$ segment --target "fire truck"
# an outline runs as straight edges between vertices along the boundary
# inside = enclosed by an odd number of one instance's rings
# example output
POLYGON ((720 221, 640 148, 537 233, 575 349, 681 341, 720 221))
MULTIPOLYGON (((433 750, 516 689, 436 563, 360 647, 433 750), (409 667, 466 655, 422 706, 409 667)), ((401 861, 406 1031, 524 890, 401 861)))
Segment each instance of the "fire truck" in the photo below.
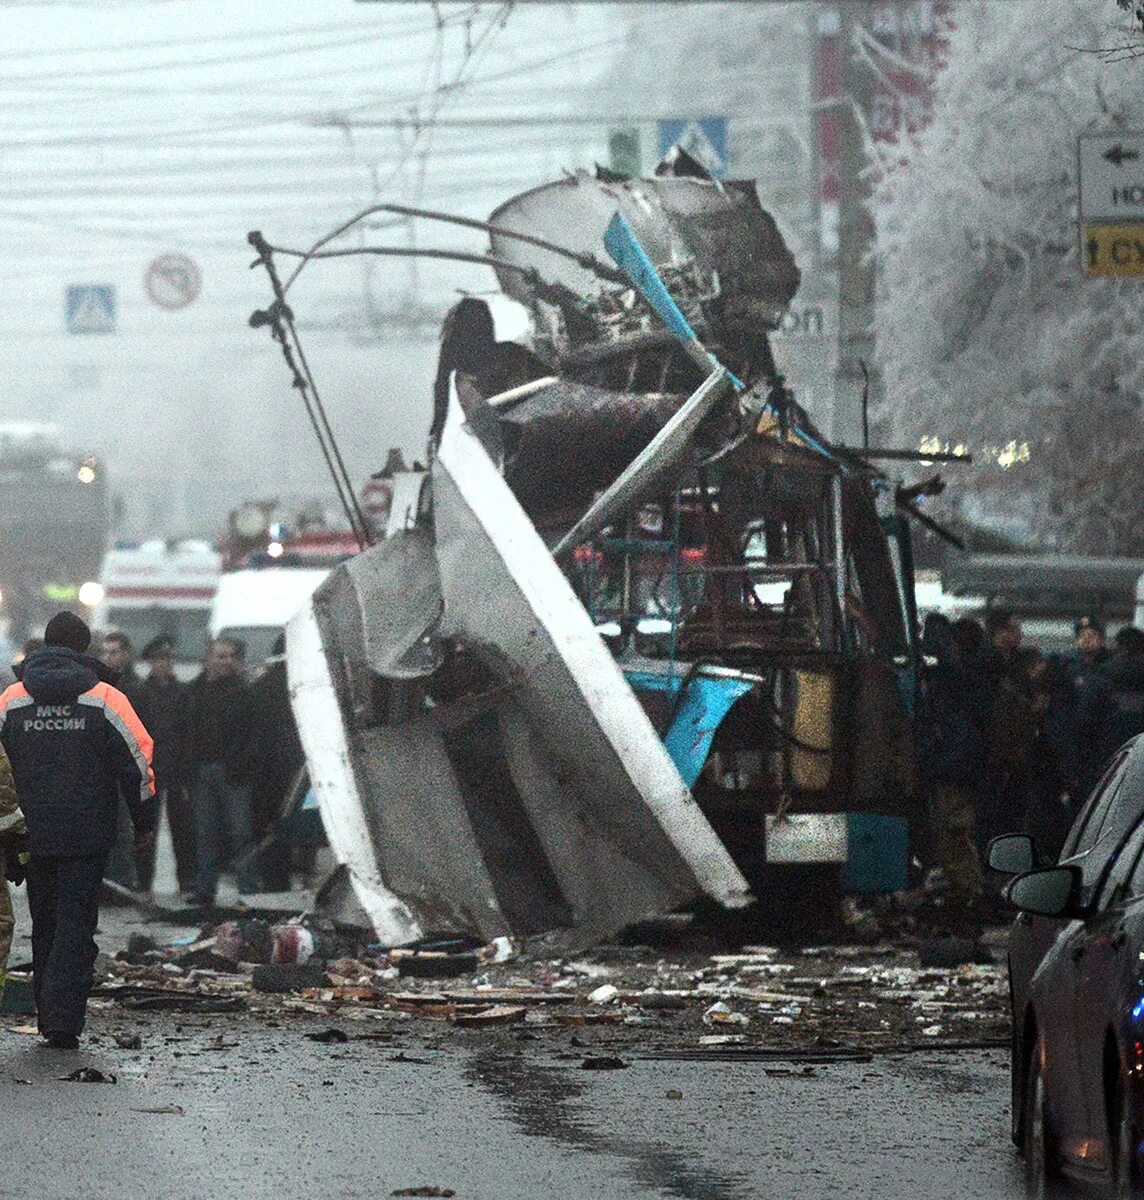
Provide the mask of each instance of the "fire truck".
POLYGON ((96 577, 109 532, 110 520, 106 470, 94 454, 65 450, 57 425, 22 422, 0 424, 0 589, 10 637, 18 643, 39 630, 53 613, 65 607, 82 614, 99 600, 96 577))
POLYGON ((223 550, 224 571, 209 611, 209 630, 212 637, 224 636, 236 639, 244 646, 247 666, 254 671, 275 653, 288 621, 301 609, 332 568, 359 551, 351 531, 339 527, 321 504, 293 508, 277 500, 246 501, 230 514, 223 550))

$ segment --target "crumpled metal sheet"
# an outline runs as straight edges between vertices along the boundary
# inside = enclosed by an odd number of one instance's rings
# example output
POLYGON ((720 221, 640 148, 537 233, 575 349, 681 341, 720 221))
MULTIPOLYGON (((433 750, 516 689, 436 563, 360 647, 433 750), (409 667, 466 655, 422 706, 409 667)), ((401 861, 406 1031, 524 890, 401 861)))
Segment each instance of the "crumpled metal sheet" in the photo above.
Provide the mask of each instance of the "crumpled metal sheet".
POLYGON ((411 911, 384 883, 366 815, 367 809, 354 767, 354 758, 334 676, 332 657, 327 648, 330 633, 321 629, 318 617, 323 595, 320 587, 317 595, 291 621, 287 628, 287 660, 292 705, 328 841, 339 863, 345 866, 353 891, 381 941, 389 945, 400 945, 419 939, 423 932, 411 911))
POLYGON ((358 600, 367 663, 374 672, 390 678, 419 678, 432 674, 442 663, 438 645, 427 634, 440 616, 442 604, 439 575, 429 532, 422 527, 396 533, 344 564, 358 600))
MULTIPOLYGON (((553 513, 572 512, 579 515, 596 493, 614 482, 679 409, 685 398, 677 395, 615 392, 564 379, 513 405, 496 409, 504 460, 504 477, 517 499, 534 520, 553 513)), ((457 385, 462 401, 471 385, 459 375, 457 385)))
POLYGON ((746 882, 694 801, 647 716, 547 548, 454 404, 433 468, 435 530, 445 609, 442 628, 475 653, 498 679, 513 685, 513 694, 545 752, 563 801, 589 829, 621 853, 628 865, 628 888, 642 874, 659 885, 661 904, 642 913, 615 911, 620 924, 681 905, 704 892, 732 908, 750 900, 746 882))
MULTIPOLYGON (((717 280, 729 319, 775 328, 798 288, 801 274, 772 217, 761 206, 753 180, 723 183, 705 179, 665 177, 619 181, 602 180, 583 172, 529 191, 506 202, 490 216, 491 223, 543 238, 577 252, 595 253, 602 244, 605 227, 617 211, 624 216, 657 269, 671 268, 693 261, 709 277, 717 280)), ((601 285, 595 276, 572 261, 548 251, 492 233, 493 255, 537 270, 546 282, 563 284, 582 297, 597 295, 601 285)), ((497 277, 505 293, 529 305, 536 299, 534 285, 519 272, 501 270, 497 277)))
POLYGON ((705 893, 731 908, 749 902, 748 885, 696 804, 654 728, 530 520, 467 423, 455 394, 432 472, 433 541, 420 529, 397 546, 380 545, 334 571, 287 634, 293 700, 329 839, 384 944, 402 944, 414 929, 474 933, 486 938, 547 932, 555 944, 586 945, 641 918, 678 908, 705 893), (421 626, 432 609, 434 571, 421 560, 430 544, 439 576, 444 615, 427 644, 421 626), (411 648, 444 667, 418 680, 406 668, 411 648), (421 582, 408 590, 400 585, 411 562, 421 582), (457 678, 482 685, 457 691, 457 678))

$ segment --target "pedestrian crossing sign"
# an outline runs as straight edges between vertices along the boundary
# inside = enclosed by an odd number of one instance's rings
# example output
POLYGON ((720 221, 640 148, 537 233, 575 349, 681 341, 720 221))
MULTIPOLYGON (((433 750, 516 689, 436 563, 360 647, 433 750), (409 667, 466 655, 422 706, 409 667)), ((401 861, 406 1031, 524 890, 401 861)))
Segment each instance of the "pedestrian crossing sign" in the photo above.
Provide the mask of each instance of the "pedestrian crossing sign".
POLYGON ((67 333, 75 334, 108 334, 116 332, 116 290, 112 285, 71 285, 66 288, 65 308, 67 333))
POLYGON ((727 119, 723 117, 665 119, 658 122, 660 157, 665 155, 677 144, 688 154, 695 159, 716 179, 725 178, 727 171, 727 119))

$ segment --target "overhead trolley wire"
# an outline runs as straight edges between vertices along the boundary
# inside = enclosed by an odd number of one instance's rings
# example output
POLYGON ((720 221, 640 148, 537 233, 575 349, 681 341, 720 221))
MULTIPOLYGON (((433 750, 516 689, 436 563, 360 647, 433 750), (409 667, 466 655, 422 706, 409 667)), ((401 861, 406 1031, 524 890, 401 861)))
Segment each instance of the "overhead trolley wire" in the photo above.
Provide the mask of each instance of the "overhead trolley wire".
POLYGON ((305 42, 297 45, 241 55, 210 58, 178 59, 159 62, 88 70, 72 69, 35 76, 10 75, 11 83, 33 83, 56 80, 74 80, 80 82, 86 78, 116 78, 129 75, 227 65, 241 66, 252 62, 278 59, 299 54, 310 54, 320 50, 341 49, 377 42, 379 32, 375 31, 352 38, 321 42, 305 42))

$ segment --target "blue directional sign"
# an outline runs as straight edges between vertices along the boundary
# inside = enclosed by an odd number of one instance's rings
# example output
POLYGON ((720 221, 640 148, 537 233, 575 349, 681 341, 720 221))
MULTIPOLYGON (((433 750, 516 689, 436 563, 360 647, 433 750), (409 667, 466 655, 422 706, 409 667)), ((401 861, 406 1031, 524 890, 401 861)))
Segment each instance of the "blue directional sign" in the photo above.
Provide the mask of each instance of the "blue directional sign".
POLYGON ((65 301, 65 315, 67 331, 72 334, 113 334, 116 330, 116 289, 110 285, 72 285, 67 287, 65 301))
POLYGON ((727 119, 723 117, 708 117, 704 118, 680 118, 659 120, 658 125, 660 157, 666 155, 671 148, 677 144, 700 163, 716 178, 724 178, 727 171, 727 119))

